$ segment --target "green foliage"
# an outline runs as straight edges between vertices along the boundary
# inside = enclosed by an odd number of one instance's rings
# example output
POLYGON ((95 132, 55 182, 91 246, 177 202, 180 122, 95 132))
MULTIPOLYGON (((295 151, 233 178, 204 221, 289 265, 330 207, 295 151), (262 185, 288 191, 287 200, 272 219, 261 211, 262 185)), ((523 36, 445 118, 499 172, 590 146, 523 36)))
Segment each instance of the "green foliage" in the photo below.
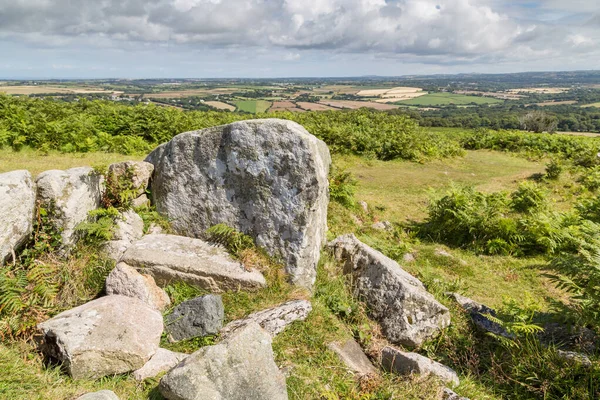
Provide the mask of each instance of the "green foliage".
POLYGON ((143 206, 135 209, 137 213, 142 219, 144 223, 144 234, 148 234, 149 228, 153 225, 158 226, 165 233, 173 233, 173 230, 169 221, 167 218, 160 214, 152 207, 143 206))
POLYGON ((582 175, 579 180, 582 185, 586 188, 591 191, 597 191, 600 187, 600 166, 595 166, 597 167, 589 168, 584 171, 582 175))
POLYGON ((553 158, 550 162, 546 164, 545 173, 545 177, 550 180, 558 180, 563 171, 563 165, 561 161, 555 158, 553 158))
POLYGON ((520 339, 532 338, 532 336, 543 331, 543 328, 534 323, 535 314, 541 310, 540 306, 530 296, 526 296, 524 302, 511 299, 505 302, 500 316, 485 315, 489 320, 496 323, 506 330, 510 337, 498 335, 490 332, 488 334, 498 340, 504 347, 511 348, 518 348, 521 344, 520 339))
POLYGON ((356 202, 355 195, 358 182, 352 175, 350 172, 333 168, 331 169, 329 180, 329 189, 330 199, 337 202, 347 208, 354 208, 356 202))
POLYGON ((230 253, 239 257, 244 250, 255 248, 254 241, 251 237, 240 232, 224 224, 217 224, 208 229, 206 232, 208 240, 221 245, 225 247, 230 253))
POLYGON ((533 182, 525 181, 520 183, 518 189, 511 194, 511 206, 515 211, 524 213, 529 211, 529 213, 547 208, 547 193, 541 186, 533 182))
POLYGON ((556 131, 558 124, 558 120, 556 117, 539 110, 535 110, 524 115, 519 119, 521 125, 521 129, 538 133, 546 132, 550 133, 554 133, 556 131))
POLYGON ((114 233, 116 219, 120 217, 119 211, 113 207, 101 208, 93 210, 88 213, 88 217, 89 221, 80 223, 76 228, 79 232, 82 232, 84 236, 89 243, 100 243, 105 241, 112 240, 114 233))
POLYGON ((128 166, 120 175, 115 173, 115 171, 111 171, 104 168, 99 171, 101 174, 105 176, 105 189, 102 201, 105 208, 110 208, 115 207, 124 210, 131 208, 133 200, 138 196, 138 188, 135 186, 134 181, 135 172, 134 167, 128 166))
POLYGON ((584 221, 579 232, 574 238, 576 249, 574 253, 563 252, 551 261, 550 266, 559 273, 551 276, 558 287, 566 290, 571 293, 573 301, 577 303, 577 309, 583 322, 597 325, 600 318, 600 225, 590 221, 584 221))

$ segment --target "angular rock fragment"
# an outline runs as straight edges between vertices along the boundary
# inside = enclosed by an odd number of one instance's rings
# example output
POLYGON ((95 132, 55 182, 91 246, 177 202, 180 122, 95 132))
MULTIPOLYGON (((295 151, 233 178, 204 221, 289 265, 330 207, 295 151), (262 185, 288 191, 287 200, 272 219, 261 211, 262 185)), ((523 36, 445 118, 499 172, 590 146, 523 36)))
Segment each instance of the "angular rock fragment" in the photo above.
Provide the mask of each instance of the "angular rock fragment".
POLYGON ((353 289, 355 296, 366 302, 370 315, 379 322, 386 338, 392 342, 408 346, 417 347, 421 345, 423 341, 434 336, 450 324, 450 314, 448 309, 440 303, 428 292, 420 281, 405 271, 393 260, 359 241, 353 234, 338 237, 328 245, 337 260, 344 262, 344 272, 352 275, 353 289))
POLYGON ((217 334, 223 325, 224 315, 224 309, 221 296, 209 294, 185 301, 178 305, 166 318, 166 326, 170 341, 178 341, 198 337, 217 334))
POLYGON ((106 279, 105 287, 107 295, 121 295, 139 299, 150 307, 159 311, 163 311, 170 305, 170 301, 169 297, 164 290, 158 287, 152 277, 148 275, 142 275, 135 269, 122 262, 113 269, 106 279))
POLYGON ((226 337, 237 330, 253 322, 257 323, 273 337, 280 333, 290 324, 295 321, 307 319, 306 318, 312 309, 311 302, 304 300, 293 300, 275 307, 264 310, 251 314, 244 318, 239 320, 233 321, 226 325, 221 331, 221 336, 226 337))
POLYGON ((218 224, 225 224, 251 236, 273 256, 281 257, 293 283, 309 287, 315 282, 316 267, 325 238, 328 200, 328 173, 331 160, 327 146, 295 122, 277 119, 242 121, 198 131, 183 133, 153 151, 146 160, 156 166, 152 183, 152 197, 158 211, 167 216, 178 234, 202 238, 207 229, 218 224))
POLYGON ((119 397, 113 392, 109 390, 101 390, 101 391, 89 393, 83 395, 77 398, 76 400, 119 400, 119 397))
POLYGON ((431 374, 437 377, 446 383, 458 386, 460 382, 458 376, 455 371, 448 367, 416 353, 406 352, 387 346, 382 350, 381 357, 381 364, 384 370, 402 375, 409 375, 415 373, 423 376, 427 376, 431 374))
POLYGON ((35 186, 31 174, 25 170, 19 170, 6 173, 0 174, 0 266, 8 259, 12 260, 16 250, 27 242, 32 231, 35 212, 36 200, 35 186))
POLYGON ((36 179, 38 199, 50 218, 56 230, 61 232, 62 243, 61 252, 67 254, 75 244, 80 235, 76 230, 77 225, 88 220, 88 213, 100 206, 103 191, 102 184, 104 178, 89 167, 80 167, 63 171, 59 170, 52 170, 41 173, 36 179))
POLYGON ((142 381, 146 379, 155 377, 161 373, 169 371, 171 369, 188 356, 189 354, 173 352, 165 349, 159 348, 149 361, 141 368, 133 372, 133 377, 138 381, 142 381))
POLYGON ((448 388, 444 388, 442 394, 442 400, 471 400, 469 399, 461 396, 456 393, 450 389, 448 388))
POLYGON ((376 375, 379 373, 365 354, 359 344, 354 339, 349 339, 342 343, 333 342, 328 344, 328 348, 337 354, 340 359, 351 371, 360 376, 371 375, 376 375))
POLYGON ((159 387, 161 394, 169 400, 226 400, 288 400, 285 378, 275 363, 271 343, 271 336, 256 324, 252 323, 237 331, 219 344, 202 348, 186 358, 161 379, 159 387))
POLYGON ((163 327, 162 315, 137 299, 117 295, 103 297, 62 313, 38 325, 40 346, 41 351, 47 356, 62 363, 69 374, 75 379, 89 378, 94 379, 109 375, 125 373, 142 367, 158 349, 163 327))
POLYGON ((124 253, 121 260, 141 272, 153 276, 159 286, 165 286, 172 282, 182 281, 208 290, 212 292, 221 292, 229 290, 247 289, 257 289, 265 286, 266 282, 262 274, 255 270, 246 270, 242 264, 234 260, 222 248, 211 245, 201 240, 180 236, 161 234, 145 235, 141 240, 134 242, 124 253))
POLYGON ((120 213, 115 222, 115 227, 112 239, 104 244, 103 248, 108 257, 118 262, 126 249, 130 246, 133 241, 141 239, 143 235, 144 223, 141 217, 137 213, 132 210, 127 210, 127 211, 120 213))

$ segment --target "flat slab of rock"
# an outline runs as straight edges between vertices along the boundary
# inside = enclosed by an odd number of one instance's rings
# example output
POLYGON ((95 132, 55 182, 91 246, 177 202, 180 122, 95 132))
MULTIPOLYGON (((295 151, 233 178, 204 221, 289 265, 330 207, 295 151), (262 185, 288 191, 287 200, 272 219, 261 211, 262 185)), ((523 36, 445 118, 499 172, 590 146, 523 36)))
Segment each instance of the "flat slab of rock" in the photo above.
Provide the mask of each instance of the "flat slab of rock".
POLYGON ((226 400, 288 400, 285 377, 279 370, 275 363, 271 343, 271 336, 256 324, 251 323, 217 345, 202 348, 186 358, 161 379, 159 388, 162 395, 169 400, 198 400, 203 399, 226 400))
POLYGON ((281 257, 293 283, 309 287, 314 283, 321 248, 325 240, 328 198, 328 174, 331 161, 327 146, 295 122, 277 119, 243 121, 198 131, 182 133, 152 152, 146 160, 156 166, 152 184, 152 194, 157 210, 168 217, 177 233, 188 236, 203 237, 207 229, 218 224, 225 224, 253 237, 258 245, 266 249, 271 255, 281 257))
POLYGON ((38 325, 40 336, 40 349, 48 357, 60 361, 71 376, 75 379, 88 378, 95 379, 100 377, 133 371, 143 366, 158 349, 163 327, 162 315, 139 300, 124 296, 105 296, 59 314, 53 318, 38 325))
POLYGON ((353 234, 338 237, 328 245, 337 260, 344 262, 344 272, 353 276, 353 287, 354 295, 366 303, 371 316, 380 323, 384 335, 391 342, 413 347, 418 347, 427 339, 433 337, 450 324, 450 314, 448 309, 440 303, 428 292, 420 281, 402 269, 396 262, 358 240, 353 234))
POLYGON ((62 252, 67 253, 75 244, 79 236, 75 228, 82 222, 88 220, 88 212, 99 208, 103 190, 102 185, 103 178, 90 167, 80 167, 63 171, 59 170, 52 170, 43 172, 36 178, 37 190, 37 195, 42 207, 46 208, 56 228, 61 231, 62 252))
POLYGON ((241 328, 253 322, 258 324, 273 337, 280 333, 290 324, 295 321, 301 320, 305 320, 308 315, 312 310, 312 306, 310 302, 305 300, 293 300, 275 307, 253 313, 242 319, 230 322, 221 331, 221 336, 226 337, 241 328))
POLYGON ((496 311, 484 305, 457 293, 446 293, 447 296, 453 298, 464 310, 468 312, 474 325, 483 332, 488 332, 505 337, 510 338, 515 336, 509 333, 499 324, 487 318, 486 315, 496 316, 496 311))
POLYGON ((32 176, 27 170, 19 170, 6 173, 0 174, 0 266, 8 259, 12 259, 13 252, 17 250, 27 242, 32 231, 35 212, 36 200, 36 192, 32 176))
POLYGON ((165 310, 170 304, 170 299, 166 292, 157 286, 154 280, 151 276, 141 274, 135 269, 122 262, 114 268, 108 276, 105 283, 105 290, 108 295, 121 295, 139 299, 152 308, 161 311, 165 310))
POLYGON ((76 400, 119 400, 119 397, 113 392, 109 390, 101 390, 101 391, 89 393, 83 395, 77 398, 76 400))
POLYGON ((165 286, 172 282, 182 281, 208 290, 212 292, 221 292, 229 290, 248 289, 256 289, 266 286, 265 277, 258 271, 245 269, 241 263, 232 259, 230 255, 223 249, 212 245, 201 240, 182 236, 159 234, 145 235, 141 240, 135 242, 126 250, 120 260, 137 269, 141 272, 153 276, 159 286, 165 286))
POLYGON ((138 381, 142 381, 146 379, 155 377, 161 373, 169 371, 171 369, 188 356, 189 354, 173 352, 163 348, 159 348, 149 361, 141 368, 133 372, 133 377, 138 381))
POLYGON ((381 358, 381 364, 384 370, 402 375, 418 374, 423 376, 434 375, 446 383, 458 386, 460 382, 458 376, 455 371, 448 367, 416 353, 404 352, 392 347, 388 346, 382 349, 381 358))
POLYGON ((173 342, 198 337, 217 334, 223 325, 224 317, 224 308, 221 297, 222 296, 210 294, 198 297, 183 302, 176 307, 166 318, 166 324, 169 340, 173 342))
POLYGON ((343 343, 333 342, 327 345, 329 349, 336 353, 340 359, 351 371, 360 376, 371 375, 376 375, 379 373, 365 354, 359 344, 354 339, 349 339, 343 343))

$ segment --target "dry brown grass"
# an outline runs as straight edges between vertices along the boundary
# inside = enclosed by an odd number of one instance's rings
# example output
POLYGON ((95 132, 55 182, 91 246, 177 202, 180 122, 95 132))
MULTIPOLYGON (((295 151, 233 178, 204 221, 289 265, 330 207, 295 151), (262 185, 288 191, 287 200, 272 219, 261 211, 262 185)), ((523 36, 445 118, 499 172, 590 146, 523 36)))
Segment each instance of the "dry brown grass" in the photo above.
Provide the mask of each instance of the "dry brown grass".
POLYGON ((320 111, 333 110, 334 108, 323 104, 307 102, 298 102, 297 104, 300 108, 311 111, 320 111))
POLYGON ((15 95, 45 94, 48 93, 73 94, 82 94, 105 93, 110 93, 121 94, 124 92, 116 91, 109 91, 94 87, 65 87, 49 85, 38 85, 34 86, 0 86, 0 91, 8 94, 15 95))
POLYGON ((269 110, 270 112, 281 111, 303 112, 306 111, 300 108, 298 108, 296 104, 290 101, 275 101, 272 105, 269 110))
POLYGON ((383 104, 376 102, 349 101, 343 100, 322 100, 319 104, 324 104, 332 107, 337 108, 358 109, 364 107, 371 108, 377 110, 389 110, 398 108, 399 106, 395 105, 383 104))
POLYGON ((204 103, 212 107, 219 109, 227 110, 231 111, 235 111, 236 107, 232 105, 223 102, 217 101, 207 101, 204 103))

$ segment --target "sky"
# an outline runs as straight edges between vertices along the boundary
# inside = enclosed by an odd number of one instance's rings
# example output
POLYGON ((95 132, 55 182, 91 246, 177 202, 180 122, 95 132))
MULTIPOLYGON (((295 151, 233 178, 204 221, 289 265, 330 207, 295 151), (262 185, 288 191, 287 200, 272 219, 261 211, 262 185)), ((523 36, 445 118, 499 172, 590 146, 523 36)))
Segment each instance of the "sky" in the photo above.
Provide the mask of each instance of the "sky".
POLYGON ((493 73, 600 69, 600 0, 0 0, 0 79, 91 78, 211 78, 338 77, 371 75, 394 76, 420 74, 493 73))

